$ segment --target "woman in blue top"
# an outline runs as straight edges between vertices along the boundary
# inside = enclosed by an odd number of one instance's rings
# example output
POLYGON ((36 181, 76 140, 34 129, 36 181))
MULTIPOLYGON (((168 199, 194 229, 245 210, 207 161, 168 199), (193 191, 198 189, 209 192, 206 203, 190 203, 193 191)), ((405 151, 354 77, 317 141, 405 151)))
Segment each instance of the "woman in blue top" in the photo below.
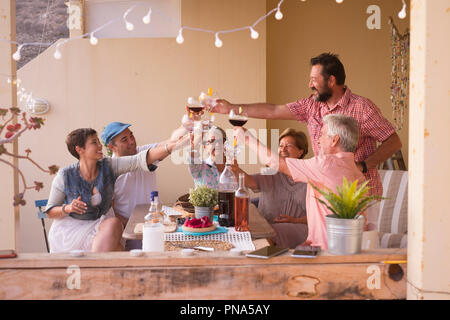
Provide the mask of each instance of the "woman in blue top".
POLYGON ((120 221, 114 214, 112 207, 115 180, 120 175, 126 172, 138 170, 148 170, 151 164, 171 152, 177 146, 182 146, 185 138, 178 142, 171 142, 166 145, 143 151, 133 156, 113 158, 103 158, 102 146, 95 130, 88 128, 73 130, 67 137, 66 142, 69 152, 80 161, 60 170, 53 181, 47 206, 45 211, 49 218, 54 219, 49 234, 50 253, 67 252, 73 250, 100 252, 124 250, 121 241, 123 227, 120 221))

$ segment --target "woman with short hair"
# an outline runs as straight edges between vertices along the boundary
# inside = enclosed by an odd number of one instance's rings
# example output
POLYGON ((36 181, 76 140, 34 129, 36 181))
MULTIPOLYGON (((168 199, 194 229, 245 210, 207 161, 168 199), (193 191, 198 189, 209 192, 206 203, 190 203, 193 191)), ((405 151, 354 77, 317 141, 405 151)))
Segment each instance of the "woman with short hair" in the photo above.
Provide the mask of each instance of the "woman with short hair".
MULTIPOLYGON (((121 242, 123 227, 121 222, 114 214, 112 207, 114 184, 118 176, 126 172, 138 170, 149 170, 149 166, 167 152, 163 146, 144 151, 132 156, 110 158, 110 157, 103 158, 102 145, 95 130, 90 128, 80 128, 69 133, 66 139, 67 149, 79 161, 60 170, 53 181, 47 206, 45 210, 49 218, 54 219, 49 234, 50 253, 78 250, 98 252, 117 251, 124 250, 121 242)), ((175 147, 176 142, 171 142, 170 150, 175 147)))

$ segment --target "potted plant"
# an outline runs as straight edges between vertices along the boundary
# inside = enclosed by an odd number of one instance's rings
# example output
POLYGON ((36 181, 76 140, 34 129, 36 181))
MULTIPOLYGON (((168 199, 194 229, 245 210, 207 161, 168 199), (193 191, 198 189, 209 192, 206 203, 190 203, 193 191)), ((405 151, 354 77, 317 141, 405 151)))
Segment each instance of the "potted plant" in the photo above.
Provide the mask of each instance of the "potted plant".
POLYGON ((190 190, 189 198, 189 202, 194 206, 195 210, 195 218, 201 218, 204 216, 208 216, 212 220, 213 207, 218 203, 218 191, 214 189, 209 188, 204 185, 200 185, 202 186, 198 186, 194 190, 190 190))
POLYGON ((312 184, 310 185, 323 196, 327 202, 317 198, 319 202, 323 204, 329 209, 332 214, 325 216, 328 242, 328 251, 333 254, 343 255, 350 254, 355 254, 361 252, 362 238, 365 217, 362 215, 370 206, 383 199, 382 197, 374 195, 371 196, 367 195, 370 189, 367 185, 368 181, 364 182, 358 188, 358 179, 350 183, 344 176, 342 187, 338 186, 336 188, 337 192, 335 193, 328 188, 320 189, 312 184))

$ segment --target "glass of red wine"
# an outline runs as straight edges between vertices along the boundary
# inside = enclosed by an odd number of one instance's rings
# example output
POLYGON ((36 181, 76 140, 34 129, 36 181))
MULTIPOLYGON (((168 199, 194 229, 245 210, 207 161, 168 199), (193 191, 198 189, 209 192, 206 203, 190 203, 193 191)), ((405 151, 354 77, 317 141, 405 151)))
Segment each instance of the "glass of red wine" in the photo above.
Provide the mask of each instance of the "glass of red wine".
POLYGON ((187 108, 188 108, 190 112, 194 114, 195 118, 197 118, 202 115, 200 113, 203 111, 204 107, 200 102, 191 97, 189 97, 188 100, 187 108))
MULTIPOLYGON (((248 117, 246 113, 242 110, 242 106, 241 108, 240 106, 238 112, 236 112, 232 109, 229 114, 229 122, 234 126, 242 127, 243 126, 247 123, 248 119, 248 117)), ((234 154, 236 157, 237 151, 237 138, 235 135, 233 143, 234 154)))

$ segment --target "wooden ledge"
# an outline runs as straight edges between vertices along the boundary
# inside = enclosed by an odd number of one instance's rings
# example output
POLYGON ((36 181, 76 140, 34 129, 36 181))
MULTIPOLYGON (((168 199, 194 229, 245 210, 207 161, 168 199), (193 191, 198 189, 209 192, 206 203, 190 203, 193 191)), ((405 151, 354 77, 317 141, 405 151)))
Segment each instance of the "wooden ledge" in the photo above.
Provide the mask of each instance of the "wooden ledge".
POLYGON ((317 257, 312 259, 292 258, 288 252, 284 255, 267 259, 232 257, 220 252, 197 252, 193 257, 182 257, 179 252, 155 253, 148 253, 143 257, 131 257, 128 252, 103 253, 99 254, 90 253, 80 258, 74 258, 66 254, 21 254, 15 259, 0 259, 0 299, 195 299, 209 300, 216 299, 227 300, 242 299, 406 299, 406 265, 389 265, 382 262, 388 260, 406 260, 406 249, 381 249, 350 256, 333 256, 323 252, 317 257))
POLYGON ((399 261, 406 260, 406 249, 377 249, 379 250, 364 251, 360 254, 354 255, 338 256, 332 255, 325 251, 315 258, 311 259, 307 258, 294 258, 290 256, 292 250, 282 255, 268 259, 249 258, 244 256, 234 257, 226 252, 195 252, 193 256, 186 257, 181 255, 180 252, 146 253, 141 257, 133 257, 127 252, 93 253, 87 253, 82 257, 72 257, 68 254, 28 253, 18 254, 17 258, 0 260, 0 269, 66 268, 70 265, 77 265, 81 268, 105 268, 128 267, 153 267, 200 266, 229 266, 274 265, 287 264, 285 265, 306 264, 352 264, 369 263, 378 264, 384 261, 399 261))

